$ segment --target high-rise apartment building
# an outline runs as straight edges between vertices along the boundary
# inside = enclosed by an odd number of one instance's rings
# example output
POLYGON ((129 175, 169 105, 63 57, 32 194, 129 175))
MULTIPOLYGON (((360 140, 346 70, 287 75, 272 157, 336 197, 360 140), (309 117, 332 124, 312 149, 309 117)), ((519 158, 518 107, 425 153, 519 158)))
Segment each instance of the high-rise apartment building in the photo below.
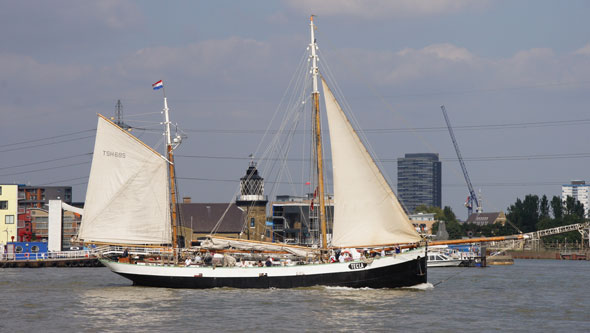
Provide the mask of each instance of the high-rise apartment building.
POLYGON ((583 204, 584 208, 584 213, 585 217, 590 217, 589 213, 590 209, 590 185, 585 184, 585 181, 579 180, 573 180, 570 184, 562 185, 562 192, 561 196, 562 202, 565 202, 568 196, 572 197, 576 200, 583 204))
POLYGON ((441 163, 437 154, 433 153, 415 153, 411 154, 405 154, 405 158, 398 158, 397 191, 398 196, 409 213, 413 213, 416 207, 421 205, 441 207, 442 198, 441 183, 441 163))

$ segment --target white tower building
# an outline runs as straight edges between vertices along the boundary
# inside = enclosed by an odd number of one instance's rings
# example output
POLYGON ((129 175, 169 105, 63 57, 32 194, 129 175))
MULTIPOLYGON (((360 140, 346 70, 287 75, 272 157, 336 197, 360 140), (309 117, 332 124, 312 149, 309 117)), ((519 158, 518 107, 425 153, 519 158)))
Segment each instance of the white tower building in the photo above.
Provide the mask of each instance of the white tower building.
POLYGON ((569 195, 584 205, 584 215, 586 218, 590 217, 590 185, 585 184, 585 181, 579 180, 573 180, 570 184, 562 185, 562 190, 561 199, 564 203, 569 195))

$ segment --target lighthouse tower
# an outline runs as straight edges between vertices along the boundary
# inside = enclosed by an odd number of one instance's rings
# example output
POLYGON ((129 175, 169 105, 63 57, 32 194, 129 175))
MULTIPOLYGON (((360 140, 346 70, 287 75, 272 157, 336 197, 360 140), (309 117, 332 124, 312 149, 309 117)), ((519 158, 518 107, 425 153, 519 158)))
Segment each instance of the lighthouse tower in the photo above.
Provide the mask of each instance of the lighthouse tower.
POLYGON ((240 238, 245 239, 261 241, 268 240, 266 237, 266 209, 267 201, 264 195, 264 179, 258 173, 255 162, 251 161, 245 175, 240 180, 240 195, 237 196, 236 205, 246 212, 246 219, 243 231, 240 238))

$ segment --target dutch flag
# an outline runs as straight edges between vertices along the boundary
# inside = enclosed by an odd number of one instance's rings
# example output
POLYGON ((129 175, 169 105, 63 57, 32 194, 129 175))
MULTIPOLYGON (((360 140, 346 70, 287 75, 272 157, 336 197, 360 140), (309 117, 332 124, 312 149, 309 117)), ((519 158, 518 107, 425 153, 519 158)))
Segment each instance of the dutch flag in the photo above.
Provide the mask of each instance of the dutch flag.
POLYGON ((152 83, 153 90, 157 90, 163 88, 163 81, 161 80, 157 82, 153 84, 152 83))

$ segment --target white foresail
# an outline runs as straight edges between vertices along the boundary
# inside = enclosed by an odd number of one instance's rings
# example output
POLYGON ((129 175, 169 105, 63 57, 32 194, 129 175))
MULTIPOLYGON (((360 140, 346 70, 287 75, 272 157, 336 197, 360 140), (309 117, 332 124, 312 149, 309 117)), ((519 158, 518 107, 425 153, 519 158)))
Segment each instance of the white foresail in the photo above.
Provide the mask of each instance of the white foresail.
POLYGON ((358 247, 417 242, 420 238, 387 182, 350 123, 323 78, 322 82, 330 135, 332 159, 334 191, 334 216, 332 246, 340 247, 358 247))
POLYGON ((94 242, 136 244, 165 244, 171 242, 171 234, 169 192, 167 170, 167 161, 159 154, 133 136, 99 114, 93 158, 87 190, 84 211, 78 237, 85 242, 94 242))

